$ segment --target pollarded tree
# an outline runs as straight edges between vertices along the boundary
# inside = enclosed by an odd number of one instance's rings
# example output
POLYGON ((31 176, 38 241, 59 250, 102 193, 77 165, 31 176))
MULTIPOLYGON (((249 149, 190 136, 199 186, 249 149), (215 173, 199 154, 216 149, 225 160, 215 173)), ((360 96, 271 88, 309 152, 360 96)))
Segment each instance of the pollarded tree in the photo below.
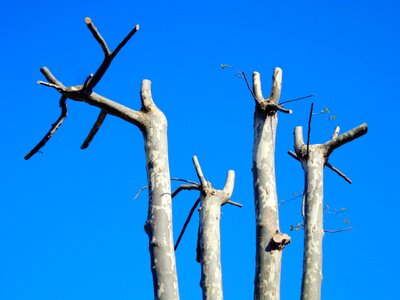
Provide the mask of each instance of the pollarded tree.
POLYGON ((315 144, 309 145, 309 139, 306 145, 304 142, 302 126, 296 127, 294 133, 294 147, 296 153, 290 152, 292 156, 301 162, 305 175, 305 190, 303 196, 304 237, 303 274, 302 280, 301 297, 302 300, 318 300, 321 296, 322 268, 322 245, 324 232, 323 227, 323 189, 324 185, 323 180, 323 170, 326 165, 348 181, 350 180, 341 172, 332 166, 328 161, 330 155, 334 150, 351 141, 367 133, 368 125, 365 123, 357 127, 340 135, 339 134, 339 127, 336 128, 330 140, 323 144, 315 144))
MULTIPOLYGON (((182 189, 199 189, 202 195, 192 208, 191 215, 200 202, 200 219, 198 243, 198 257, 201 264, 202 273, 201 286, 203 290, 203 299, 222 299, 222 274, 220 262, 220 206, 226 203, 233 203, 230 199, 233 189, 234 173, 230 170, 225 186, 222 190, 216 190, 206 181, 196 157, 193 159, 200 182, 181 187, 171 195, 169 164, 168 159, 167 119, 154 102, 151 93, 151 81, 143 80, 141 90, 141 108, 137 111, 113 101, 93 91, 120 50, 138 30, 139 26, 135 27, 112 52, 89 17, 84 20, 103 51, 105 58, 95 73, 88 76, 82 85, 66 86, 53 75, 48 68, 44 67, 40 69, 48 82, 39 81, 38 83, 56 89, 61 95, 60 103, 61 112, 60 116, 45 136, 24 158, 29 159, 42 148, 60 126, 67 115, 67 99, 83 102, 101 109, 98 118, 81 148, 87 148, 107 115, 113 115, 138 127, 143 135, 144 139, 149 196, 148 211, 145 229, 149 239, 149 247, 155 299, 170 300, 179 299, 178 283, 176 271, 175 252, 172 231, 172 198, 182 189)), ((275 145, 277 121, 277 111, 291 113, 279 103, 282 80, 282 70, 275 67, 271 92, 268 98, 263 98, 259 73, 253 72, 253 88, 251 92, 256 104, 254 116, 253 170, 254 195, 256 216, 256 266, 254 299, 280 299, 280 279, 282 250, 290 241, 290 237, 280 232, 275 176, 275 145)), ((295 147, 296 153, 291 155, 301 161, 306 173, 305 210, 305 246, 302 294, 303 299, 319 299, 321 260, 322 228, 322 170, 324 165, 334 168, 326 161, 333 150, 365 133, 367 126, 363 125, 340 136, 335 135, 331 140, 322 145, 304 145, 300 127, 296 129, 295 147)))
POLYGON ((170 179, 168 156, 167 121, 163 113, 154 103, 151 93, 151 81, 143 80, 141 90, 141 109, 137 111, 122 105, 94 92, 93 90, 106 72, 112 61, 118 53, 139 28, 138 24, 112 52, 89 17, 85 21, 89 29, 101 47, 105 56, 103 61, 95 73, 90 75, 82 85, 72 86, 66 86, 53 75, 47 67, 40 68, 48 82, 39 81, 38 83, 56 89, 61 95, 60 103, 61 115, 41 141, 24 157, 28 159, 40 150, 59 127, 67 115, 67 108, 66 103, 67 99, 83 102, 100 108, 99 116, 88 136, 81 148, 87 147, 107 115, 112 115, 120 118, 138 127, 143 134, 145 148, 149 195, 148 214, 145 229, 149 239, 149 248, 151 259, 151 269, 153 277, 154 294, 155 298, 164 300, 179 299, 178 284, 176 270, 176 264, 172 228, 172 209, 170 179))

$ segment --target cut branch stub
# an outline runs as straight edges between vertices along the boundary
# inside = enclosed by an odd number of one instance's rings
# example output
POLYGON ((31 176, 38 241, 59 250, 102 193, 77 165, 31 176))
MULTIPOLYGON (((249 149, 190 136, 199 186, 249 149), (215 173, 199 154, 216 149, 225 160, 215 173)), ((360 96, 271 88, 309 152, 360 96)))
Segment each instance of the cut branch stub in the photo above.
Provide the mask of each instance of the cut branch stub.
POLYGON ((280 68, 276 67, 273 74, 271 91, 269 97, 265 99, 262 92, 260 76, 259 72, 253 72, 253 92, 257 106, 261 110, 265 112, 269 115, 272 115, 276 113, 276 111, 280 111, 286 113, 292 113, 292 111, 284 108, 283 106, 279 105, 279 101, 281 93, 282 79, 282 71, 280 68))

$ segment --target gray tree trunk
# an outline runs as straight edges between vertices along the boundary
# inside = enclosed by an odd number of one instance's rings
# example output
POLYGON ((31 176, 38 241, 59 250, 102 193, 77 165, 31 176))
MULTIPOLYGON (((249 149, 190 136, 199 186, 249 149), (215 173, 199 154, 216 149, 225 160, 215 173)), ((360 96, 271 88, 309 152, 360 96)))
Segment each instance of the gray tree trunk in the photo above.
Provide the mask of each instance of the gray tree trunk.
POLYGON ((199 246, 201 269, 201 276, 200 287, 201 285, 204 300, 223 300, 222 275, 220 257, 220 226, 221 206, 228 202, 233 191, 234 185, 234 179, 235 175, 233 171, 229 171, 225 186, 223 190, 217 190, 211 187, 211 183, 206 181, 201 170, 200 164, 198 162, 197 157, 193 156, 193 161, 199 178, 201 183, 200 209, 199 240, 199 246))
POLYGON ((269 98, 265 100, 262 94, 260 76, 257 72, 253 72, 253 95, 256 101, 256 105, 254 117, 253 169, 252 167, 253 174, 254 194, 256 218, 256 266, 254 299, 280 299, 280 284, 281 262, 282 249, 285 244, 289 243, 290 239, 286 234, 283 239, 279 226, 279 216, 276 187, 275 170, 275 145, 277 121, 277 110, 289 112, 278 105, 281 91, 282 77, 282 70, 279 68, 275 68, 273 76, 273 84, 269 98), (280 240, 278 244, 273 241, 280 240))
POLYGON ((151 94, 151 81, 143 80, 141 90, 141 107, 140 111, 133 110, 93 92, 95 87, 107 70, 114 58, 129 40, 139 29, 139 25, 135 26, 115 49, 111 51, 91 19, 87 17, 85 22, 93 36, 100 45, 104 53, 103 61, 95 73, 90 75, 82 85, 72 86, 65 86, 45 67, 40 70, 49 82, 38 81, 40 84, 54 88, 62 95, 60 102, 61 114, 57 121, 53 124, 51 129, 32 151, 24 157, 28 159, 43 147, 61 124, 67 115, 67 108, 66 103, 67 99, 84 102, 97 107, 101 109, 99 116, 81 148, 83 149, 87 147, 99 129, 107 114, 116 116, 138 127, 141 131, 144 137, 149 194, 148 214, 145 229, 149 238, 149 247, 151 259, 151 269, 153 277, 154 293, 154 299, 171 300, 179 299, 174 246, 172 232, 172 212, 169 165, 168 160, 167 121, 164 115, 154 103, 151 94))
POLYGON ((334 134, 330 140, 324 144, 305 145, 303 138, 302 127, 296 127, 295 132, 295 148, 296 154, 293 156, 300 161, 305 173, 305 188, 303 201, 304 209, 304 243, 303 270, 301 296, 301 300, 317 300, 321 298, 322 268, 322 245, 324 232, 323 227, 323 170, 325 165, 328 165, 328 159, 333 150, 365 134, 368 128, 367 124, 363 124, 339 136, 339 127, 335 130, 334 134))

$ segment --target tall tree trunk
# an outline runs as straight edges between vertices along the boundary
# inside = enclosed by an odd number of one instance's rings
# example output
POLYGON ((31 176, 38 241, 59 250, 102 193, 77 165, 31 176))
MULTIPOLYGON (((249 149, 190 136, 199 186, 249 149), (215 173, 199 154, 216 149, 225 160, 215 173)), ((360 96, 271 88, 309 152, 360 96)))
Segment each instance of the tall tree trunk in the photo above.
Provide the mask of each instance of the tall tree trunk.
POLYGON ((234 179, 235 175, 234 171, 229 171, 225 185, 224 190, 217 190, 211 187, 211 183, 206 181, 204 177, 199 163, 195 155, 193 160, 201 185, 200 207, 199 242, 198 257, 201 264, 201 276, 200 287, 201 285, 204 300, 223 300, 222 275, 220 257, 220 226, 221 206, 228 202, 232 194, 234 186, 234 179))
POLYGON ((142 101, 145 105, 141 108, 146 117, 143 133, 145 143, 146 163, 149 191, 149 198, 148 215, 145 227, 147 233, 149 237, 149 247, 151 259, 151 267, 153 279, 155 298, 167 300, 179 298, 176 270, 176 266, 174 246, 172 231, 172 208, 168 152, 167 129, 167 121, 164 115, 156 106, 152 100, 150 86, 150 81, 144 80, 142 85, 141 94, 142 101))
POLYGON ((290 112, 281 108, 278 104, 281 92, 282 76, 282 70, 279 68, 275 68, 273 78, 273 84, 269 98, 265 100, 262 94, 260 76, 257 72, 253 72, 253 95, 256 101, 256 106, 254 116, 253 170, 254 197, 255 202, 256 224, 256 266, 254 299, 280 299, 280 286, 281 258, 283 246, 291 240, 288 236, 281 240, 285 244, 277 245, 274 241, 274 236, 281 235, 279 225, 279 216, 276 187, 275 170, 275 145, 277 122, 277 110, 290 112))
POLYGON ((141 90, 141 111, 136 111, 100 95, 94 92, 93 90, 105 73, 115 57, 132 36, 138 31, 139 25, 135 26, 112 52, 90 18, 86 18, 85 22, 96 40, 100 45, 104 53, 104 59, 95 73, 90 75, 82 85, 66 86, 53 75, 48 68, 44 67, 40 70, 49 82, 38 81, 38 83, 56 89, 62 96, 60 101, 61 115, 41 141, 24 157, 28 159, 42 148, 61 124, 67 115, 67 108, 66 103, 67 99, 84 102, 101 109, 99 116, 81 148, 87 148, 108 114, 116 116, 138 127, 143 134, 145 145, 147 177, 148 175, 149 198, 148 216, 145 226, 146 231, 149 237, 149 244, 151 260, 151 270, 153 275, 154 299, 171 300, 178 300, 179 298, 172 230, 172 214, 170 178, 168 159, 167 121, 164 115, 154 103, 151 94, 151 81, 143 80, 141 90))
POLYGON ((337 148, 363 135, 367 132, 368 127, 365 123, 339 136, 339 127, 337 127, 331 139, 327 142, 323 144, 304 144, 302 127, 296 127, 295 132, 295 153, 290 154, 301 162, 305 173, 305 188, 303 201, 304 209, 304 243, 303 270, 301 296, 301 300, 319 300, 321 296, 322 270, 322 245, 324 232, 323 227, 323 174, 324 166, 327 165, 341 176, 347 178, 345 175, 328 163, 329 155, 337 148))

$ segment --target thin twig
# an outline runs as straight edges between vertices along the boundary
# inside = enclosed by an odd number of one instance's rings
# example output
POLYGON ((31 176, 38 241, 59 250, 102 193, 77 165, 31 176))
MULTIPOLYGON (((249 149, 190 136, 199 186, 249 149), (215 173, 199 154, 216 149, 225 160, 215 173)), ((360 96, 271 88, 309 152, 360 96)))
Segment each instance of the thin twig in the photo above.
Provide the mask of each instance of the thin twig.
POLYGON ((174 198, 177 194, 183 190, 199 190, 199 185, 197 184, 183 184, 177 188, 171 195, 171 198, 174 198))
POLYGON ((347 231, 349 231, 353 229, 352 227, 347 227, 349 228, 345 228, 336 230, 326 230, 325 228, 324 232, 327 233, 337 233, 347 231))
POLYGON ((287 103, 293 102, 301 100, 315 96, 315 94, 311 94, 306 96, 301 97, 288 100, 281 102, 280 105, 282 106, 287 103))
POLYGON ((192 217, 194 212, 195 212, 196 208, 200 202, 200 198, 198 198, 192 207, 184 224, 182 228, 178 238, 175 245, 174 250, 176 251, 182 238, 185 231, 192 217))
POLYGON ((140 188, 137 192, 134 198, 134 201, 137 200, 137 199, 142 191, 149 188, 149 186, 144 186, 140 188))
POLYGON ((93 126, 88 135, 81 146, 81 149, 86 149, 90 144, 94 137, 97 133, 107 115, 107 113, 103 110, 101 110, 93 126))
POLYGON ((246 72, 241 72, 242 75, 244 80, 245 80, 246 85, 251 94, 255 101, 257 101, 256 97, 251 87, 250 86, 249 82, 245 73, 246 72))
POLYGON ((179 181, 193 184, 199 186, 200 186, 200 184, 196 182, 190 180, 178 178, 170 178, 171 181, 179 181))
POLYGON ((311 124, 313 112, 313 109, 314 103, 312 102, 310 110, 310 113, 308 122, 308 126, 307 141, 307 150, 306 155, 307 155, 306 157, 308 161, 309 153, 310 138, 311 132, 311 124))
POLYGON ((62 124, 64 120, 67 116, 67 109, 66 102, 67 98, 66 96, 62 96, 59 102, 59 105, 61 109, 61 112, 59 117, 56 121, 56 122, 52 124, 51 128, 42 139, 29 153, 24 156, 25 160, 29 159, 41 149, 47 142, 58 129, 62 124))
POLYGON ((230 205, 236 206, 240 208, 244 207, 243 206, 242 204, 231 200, 226 201, 223 205, 228 204, 232 204, 230 205))
POLYGON ((341 177, 350 184, 352 184, 352 180, 348 177, 345 174, 335 167, 328 162, 326 162, 325 165, 340 176, 341 177))

